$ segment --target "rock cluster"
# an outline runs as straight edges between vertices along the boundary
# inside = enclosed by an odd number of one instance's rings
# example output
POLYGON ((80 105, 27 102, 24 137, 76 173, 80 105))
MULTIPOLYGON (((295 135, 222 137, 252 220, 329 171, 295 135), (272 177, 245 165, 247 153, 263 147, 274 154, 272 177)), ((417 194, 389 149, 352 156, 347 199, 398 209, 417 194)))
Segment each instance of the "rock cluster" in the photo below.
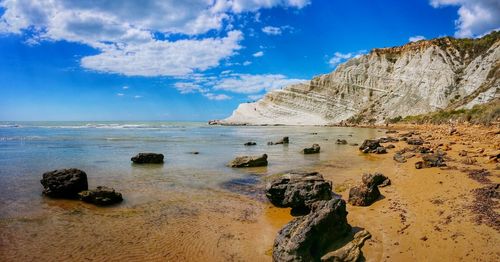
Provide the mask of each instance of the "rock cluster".
POLYGON ((285 144, 289 144, 289 137, 287 136, 283 137, 282 139, 275 142, 268 142, 268 145, 272 145, 285 144))
POLYGON ((444 153, 440 151, 432 154, 425 155, 422 157, 422 161, 419 161, 415 163, 415 168, 417 169, 433 167, 441 167, 446 166, 444 158, 444 153))
POLYGON ((337 139, 336 144, 344 145, 348 143, 345 139, 337 139))
POLYGON ((88 184, 86 172, 78 169, 72 168, 70 169, 60 169, 44 173, 42 177, 41 183, 44 187, 43 194, 55 198, 79 199, 85 202, 92 203, 98 205, 109 205, 117 203, 123 200, 121 193, 116 192, 114 189, 102 186, 98 186, 95 190, 88 190, 88 184))
POLYGON ((252 141, 248 141, 250 142, 247 142, 243 145, 248 146, 252 146, 257 145, 257 143, 252 141))
POLYGON ((382 154, 387 153, 386 149, 382 146, 380 145, 379 140, 365 140, 359 148, 363 153, 371 153, 382 154))

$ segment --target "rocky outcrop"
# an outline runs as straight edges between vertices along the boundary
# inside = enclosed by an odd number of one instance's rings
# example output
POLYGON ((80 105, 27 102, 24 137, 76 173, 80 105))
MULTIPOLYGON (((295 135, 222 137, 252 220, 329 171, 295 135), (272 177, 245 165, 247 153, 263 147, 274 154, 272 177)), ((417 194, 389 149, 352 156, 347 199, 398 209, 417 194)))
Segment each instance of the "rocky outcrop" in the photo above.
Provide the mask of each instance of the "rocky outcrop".
POLYGON ((422 158, 422 161, 419 161, 415 163, 415 168, 417 169, 435 167, 441 167, 446 166, 443 152, 436 152, 436 153, 424 155, 422 158))
POLYGON ((219 122, 223 124, 235 124, 272 125, 276 124, 291 125, 324 125, 344 123, 381 123, 389 119, 427 113, 443 109, 470 108, 475 105, 491 101, 500 97, 500 32, 495 32, 478 39, 455 39, 450 37, 412 42, 400 47, 374 49, 366 55, 354 58, 338 66, 335 71, 314 78, 309 82, 287 86, 283 89, 272 91, 256 102, 240 104, 230 117, 219 122))
POLYGON ((229 167, 237 168, 250 167, 254 167, 267 166, 268 164, 267 158, 267 154, 264 154, 260 156, 243 156, 237 157, 229 163, 228 164, 229 167))
POLYGON ((362 177, 362 182, 361 184, 350 189, 349 194, 348 202, 353 205, 358 206, 369 206, 378 199, 381 195, 378 186, 382 187, 390 185, 391 181, 387 177, 380 173, 375 173, 373 174, 364 174, 362 177))
POLYGON ((289 137, 286 136, 282 138, 282 139, 275 142, 268 142, 268 145, 274 145, 285 144, 289 144, 289 137))
POLYGON ((379 140, 365 140, 359 148, 363 153, 370 153, 383 154, 387 153, 386 149, 382 146, 380 145, 379 140))
POLYGON ((328 200, 332 198, 332 186, 331 182, 324 180, 323 176, 317 172, 305 172, 301 173, 291 173, 285 174, 273 180, 266 185, 266 196, 272 204, 278 207, 288 207, 300 210, 309 209, 312 203, 322 200, 328 200))
POLYGON ((252 146, 257 145, 257 143, 252 141, 250 141, 243 144, 246 146, 252 146))
POLYGON ((87 175, 84 171, 74 168, 69 169, 61 169, 48 172, 44 173, 42 178, 41 183, 44 187, 43 194, 51 197, 62 198, 78 198, 78 193, 88 189, 87 175))
POLYGON ((347 214, 345 200, 333 198, 332 200, 315 202, 312 206, 312 210, 309 214, 295 218, 281 229, 278 233, 274 243, 272 256, 274 261, 318 261, 324 254, 328 246, 332 243, 346 236, 350 231, 351 227, 347 222, 347 214))
POLYGON ((86 190, 79 193, 80 200, 97 205, 103 206, 107 205, 111 205, 123 201, 122 194, 116 191, 112 188, 107 187, 103 186, 99 186, 93 190, 86 190))
POLYGON ((310 147, 306 148, 303 149, 303 153, 306 154, 316 154, 320 152, 320 146, 318 144, 314 144, 310 147))
POLYGON ((131 158, 131 162, 132 161, 137 164, 158 164, 163 163, 164 159, 164 155, 163 154, 151 153, 140 153, 135 156, 131 158))

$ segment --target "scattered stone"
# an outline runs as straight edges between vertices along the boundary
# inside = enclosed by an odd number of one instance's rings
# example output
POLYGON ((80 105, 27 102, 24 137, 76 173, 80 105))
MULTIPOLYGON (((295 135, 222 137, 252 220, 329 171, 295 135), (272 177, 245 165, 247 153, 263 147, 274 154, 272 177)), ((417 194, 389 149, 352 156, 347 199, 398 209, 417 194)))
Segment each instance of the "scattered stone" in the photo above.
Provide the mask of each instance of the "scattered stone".
POLYGON ((258 144, 255 142, 249 141, 251 142, 247 142, 243 145, 248 146, 253 146, 258 144))
POLYGON ((229 163, 228 164, 229 167, 237 168, 250 167, 254 167, 267 166, 268 164, 267 158, 267 154, 263 154, 262 156, 243 156, 237 157, 229 163))
POLYGON ((478 224, 484 224, 493 228, 500 232, 500 215, 498 212, 500 197, 500 184, 491 184, 484 187, 472 190, 473 196, 474 194, 474 199, 471 204, 470 207, 475 216, 474 221, 478 224))
POLYGON ((444 159, 444 154, 441 152, 437 152, 437 153, 426 155, 422 157, 423 161, 419 161, 415 163, 415 168, 417 169, 435 167, 441 167, 446 166, 444 159))
POLYGON ((289 144, 289 137, 287 136, 285 137, 284 137, 280 140, 276 142, 268 142, 268 145, 272 145, 285 144, 289 144))
POLYGON ((88 189, 87 175, 84 171, 73 168, 68 169, 61 169, 48 172, 44 173, 41 181, 40 181, 44 188, 43 194, 51 197, 62 198, 78 198, 78 193, 84 190, 88 189))
POLYGON ((418 138, 409 138, 406 140, 407 144, 412 145, 423 145, 424 141, 422 139, 418 138))
POLYGON ((360 144, 356 143, 352 143, 348 145, 352 146, 358 146, 360 144))
POLYGON ((164 162, 164 156, 163 154, 151 153, 140 153, 135 156, 131 158, 131 162, 132 161, 137 164, 159 164, 164 162))
POLYGON ((341 248, 334 251, 328 253, 322 257, 321 256, 321 261, 330 262, 340 262, 338 261, 347 262, 356 262, 360 260, 361 256, 361 248, 363 247, 364 243, 367 239, 371 238, 371 234, 366 230, 358 231, 354 236, 352 241, 351 241, 341 248))
POLYGON ((112 188, 107 187, 103 186, 99 186, 93 190, 86 190, 79 193, 80 199, 85 202, 103 206, 106 205, 110 205, 121 202, 123 201, 122 194, 116 191, 112 188))
POLYGON ((378 147, 375 151, 374 153, 379 154, 383 154, 387 153, 387 151, 385 147, 381 146, 382 147, 378 147))
POLYGON ((330 244, 344 237, 351 231, 351 227, 347 222, 347 214, 345 200, 334 198, 330 200, 315 202, 312 206, 311 212, 307 215, 295 218, 281 229, 278 233, 274 243, 272 256, 274 261, 318 261, 324 253, 330 244))
POLYGON ((367 187, 376 186, 383 187, 387 186, 391 184, 391 182, 389 178, 380 173, 375 173, 371 174, 367 173, 368 174, 363 174, 362 179, 363 184, 367 186, 367 187))
POLYGON ((381 137, 383 138, 379 138, 378 141, 380 143, 398 142, 399 140, 399 139, 392 137, 381 137))
POLYGON ((345 139, 337 139, 336 144, 339 144, 344 145, 348 143, 345 139))
POLYGON ((417 135, 418 133, 414 131, 410 131, 410 132, 400 134, 400 137, 405 137, 407 138, 413 136, 413 135, 417 135))
POLYGON ((381 146, 378 140, 365 140, 359 148, 363 153, 377 153, 377 149, 381 146))
POLYGON ((451 135, 456 134, 457 133, 457 129, 454 127, 450 127, 448 131, 448 134, 451 135))
POLYGON ((463 162, 461 163, 468 165, 474 165, 478 162, 477 161, 474 157, 467 157, 461 161, 463 162))
POLYGON ((369 206, 379 198, 381 194, 377 186, 373 186, 369 187, 363 184, 362 185, 356 186, 350 189, 349 194, 348 202, 353 205, 356 206, 369 206))
POLYGON ((398 131, 394 130, 389 130, 385 132, 387 133, 385 134, 389 134, 398 133, 398 131))
POLYGON ((306 154, 315 154, 320 152, 320 146, 317 144, 313 144, 312 147, 306 148, 303 149, 303 153, 306 154))
POLYGON ((293 209, 302 210, 306 209, 308 210, 311 204, 317 201, 324 200, 328 200, 332 198, 332 186, 331 182, 324 180, 323 176, 317 172, 303 172, 301 173, 289 173, 281 176, 273 180, 266 185, 266 196, 272 204, 278 207, 290 207, 293 209))
POLYGON ((395 145, 394 144, 390 144, 385 147, 387 149, 391 149, 395 148, 395 145))
POLYGON ((489 171, 485 169, 481 169, 479 170, 472 170, 468 171, 468 174, 469 178, 470 178, 484 184, 490 183, 491 181, 488 177, 491 175, 489 171))
POLYGON ((407 162, 406 158, 403 154, 399 153, 397 153, 393 156, 393 160, 397 161, 395 162, 403 163, 407 162))

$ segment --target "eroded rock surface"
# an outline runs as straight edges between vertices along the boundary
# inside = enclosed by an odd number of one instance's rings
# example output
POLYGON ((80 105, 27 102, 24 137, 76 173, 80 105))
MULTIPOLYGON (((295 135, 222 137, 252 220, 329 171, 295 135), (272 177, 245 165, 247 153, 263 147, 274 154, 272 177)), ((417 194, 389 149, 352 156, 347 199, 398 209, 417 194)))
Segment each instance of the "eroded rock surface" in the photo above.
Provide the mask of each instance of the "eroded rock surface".
POLYGON ((110 205, 121 202, 123 201, 122 194, 116 191, 112 188, 107 187, 103 186, 99 186, 95 189, 91 190, 86 190, 79 193, 80 199, 85 202, 103 206, 106 205, 110 205))
POLYGON ((320 152, 320 148, 319 144, 313 144, 312 146, 308 148, 304 148, 303 151, 304 154, 316 154, 320 152))
POLYGON ((40 181, 44 188, 43 194, 51 197, 62 198, 77 198, 79 192, 83 191, 88 189, 87 175, 84 171, 73 168, 68 169, 61 169, 48 172, 44 173, 41 181, 40 181))
POLYGON ((140 153, 135 156, 131 158, 131 162, 132 161, 137 164, 159 164, 164 162, 164 156, 163 154, 153 153, 140 153))
POLYGON ((229 168, 230 167, 238 168, 249 167, 254 167, 267 166, 268 164, 267 158, 268 158, 267 154, 264 154, 260 156, 240 156, 235 158, 235 159, 228 163, 229 168))

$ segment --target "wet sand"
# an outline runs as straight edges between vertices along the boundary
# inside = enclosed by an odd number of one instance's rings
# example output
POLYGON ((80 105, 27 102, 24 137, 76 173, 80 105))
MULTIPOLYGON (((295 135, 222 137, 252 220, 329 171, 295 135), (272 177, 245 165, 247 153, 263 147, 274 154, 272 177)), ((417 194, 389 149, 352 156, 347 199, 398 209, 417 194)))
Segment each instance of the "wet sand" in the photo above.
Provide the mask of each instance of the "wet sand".
POLYGON ((359 155, 366 158, 367 166, 354 166, 337 168, 323 165, 317 168, 327 179, 332 180, 337 191, 344 199, 348 199, 348 188, 360 182, 362 174, 366 172, 380 172, 392 179, 392 185, 380 189, 382 198, 370 206, 364 207, 347 206, 349 223, 353 226, 367 229, 373 236, 365 245, 362 250, 367 261, 500 261, 500 249, 498 245, 500 238, 498 215, 500 211, 498 201, 493 209, 496 216, 489 218, 489 223, 478 223, 477 213, 469 207, 478 204, 472 190, 500 182, 500 171, 496 162, 490 160, 489 156, 500 153, 498 129, 489 129, 473 127, 457 127, 457 134, 449 135, 449 127, 423 126, 397 126, 393 128, 402 132, 413 130, 418 131, 423 139, 431 143, 427 146, 445 149, 448 157, 447 167, 415 169, 414 163, 422 158, 418 156, 410 159, 405 163, 398 163, 392 159, 395 151, 408 146, 404 140, 393 144, 397 147, 382 155, 359 155), (479 182, 469 177, 466 170, 478 170, 487 169, 490 173, 486 181, 479 182), (468 151, 467 156, 458 156, 461 150, 468 151))

